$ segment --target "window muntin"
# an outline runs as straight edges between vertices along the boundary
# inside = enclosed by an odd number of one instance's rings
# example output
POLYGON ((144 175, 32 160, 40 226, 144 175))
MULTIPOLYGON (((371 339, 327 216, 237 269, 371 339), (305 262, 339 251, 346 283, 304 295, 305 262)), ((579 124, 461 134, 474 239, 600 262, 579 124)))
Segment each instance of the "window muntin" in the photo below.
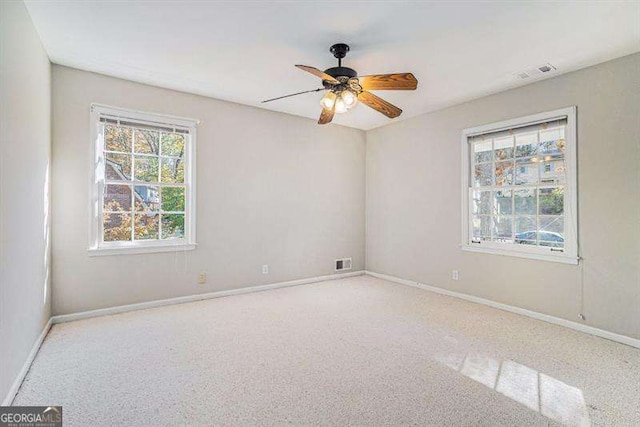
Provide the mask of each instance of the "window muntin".
POLYGON ((94 197, 93 228, 90 249, 157 247, 195 244, 195 221, 193 181, 193 156, 196 122, 143 113, 93 106, 92 111, 93 126, 95 131, 94 181, 93 190, 94 197))
POLYGON ((466 200, 466 221, 463 225, 465 243, 462 248, 475 249, 485 248, 505 253, 511 252, 540 254, 551 257, 577 257, 575 205, 575 172, 568 167, 575 162, 573 145, 567 150, 568 144, 575 144, 575 122, 572 109, 563 111, 566 115, 558 117, 557 112, 551 112, 546 120, 543 115, 537 115, 535 123, 531 123, 531 117, 490 125, 464 131, 463 135, 468 183, 464 189, 466 200))

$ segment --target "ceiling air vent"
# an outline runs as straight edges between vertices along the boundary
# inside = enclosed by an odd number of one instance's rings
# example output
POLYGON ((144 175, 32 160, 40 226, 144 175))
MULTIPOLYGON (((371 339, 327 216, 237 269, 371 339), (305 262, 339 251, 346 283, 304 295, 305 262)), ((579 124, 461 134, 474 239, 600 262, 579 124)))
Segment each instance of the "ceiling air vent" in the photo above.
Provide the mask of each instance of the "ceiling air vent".
POLYGON ((522 71, 514 74, 515 78, 519 80, 526 80, 540 77, 546 74, 554 73, 557 69, 551 63, 547 63, 539 66, 522 71))
POLYGON ((539 67, 538 66, 538 71, 540 71, 542 73, 546 73, 557 70, 556 69, 556 68, 550 64, 549 65, 548 63, 539 67))

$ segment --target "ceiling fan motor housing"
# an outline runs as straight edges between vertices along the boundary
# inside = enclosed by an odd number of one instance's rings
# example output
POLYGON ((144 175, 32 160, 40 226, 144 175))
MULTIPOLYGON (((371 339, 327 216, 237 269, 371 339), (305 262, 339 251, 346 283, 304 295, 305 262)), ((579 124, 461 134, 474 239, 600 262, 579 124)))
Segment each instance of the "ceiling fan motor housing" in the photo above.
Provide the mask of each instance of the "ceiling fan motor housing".
POLYGON ((353 69, 348 67, 337 66, 339 67, 334 67, 326 69, 324 72, 329 75, 337 79, 343 76, 348 78, 352 78, 357 76, 357 72, 353 69))
POLYGON ((357 72, 351 68, 338 66, 327 69, 323 72, 337 79, 340 83, 338 84, 323 80, 323 86, 328 89, 335 91, 339 91, 348 87, 348 83, 351 78, 357 77, 357 72))

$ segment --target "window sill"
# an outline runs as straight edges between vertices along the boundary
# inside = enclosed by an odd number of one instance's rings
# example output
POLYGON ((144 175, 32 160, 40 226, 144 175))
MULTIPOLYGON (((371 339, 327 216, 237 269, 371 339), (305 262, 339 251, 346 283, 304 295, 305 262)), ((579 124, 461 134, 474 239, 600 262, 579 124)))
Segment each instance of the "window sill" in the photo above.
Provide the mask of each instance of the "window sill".
POLYGON ((150 246, 132 246, 90 248, 87 250, 90 257, 99 256, 122 255, 148 254, 151 253, 174 252, 178 252, 191 250, 195 250, 198 244, 194 243, 189 244, 185 243, 181 243, 179 244, 149 245, 150 246))
POLYGON ((491 247, 486 247, 474 246, 462 244, 460 245, 461 249, 465 251, 490 254, 523 258, 524 258, 568 264, 577 265, 579 261, 579 258, 564 254, 549 254, 529 252, 491 247))

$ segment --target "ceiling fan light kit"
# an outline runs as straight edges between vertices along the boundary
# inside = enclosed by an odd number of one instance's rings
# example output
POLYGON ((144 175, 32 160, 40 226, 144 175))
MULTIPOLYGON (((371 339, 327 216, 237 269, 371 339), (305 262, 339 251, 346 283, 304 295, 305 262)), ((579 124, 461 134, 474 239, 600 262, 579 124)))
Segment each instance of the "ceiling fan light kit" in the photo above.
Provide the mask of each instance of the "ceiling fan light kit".
POLYGON ((368 90, 416 90, 418 81, 411 73, 358 76, 356 70, 342 66, 342 60, 350 50, 349 46, 343 43, 331 45, 330 51, 338 61, 338 66, 322 71, 314 67, 303 65, 296 65, 297 68, 310 73, 322 79, 323 87, 263 101, 268 102, 305 93, 316 92, 323 90, 328 91, 320 102, 322 110, 318 124, 326 124, 331 122, 335 113, 344 113, 356 105, 359 101, 390 118, 398 117, 402 113, 401 109, 373 94, 368 90))

